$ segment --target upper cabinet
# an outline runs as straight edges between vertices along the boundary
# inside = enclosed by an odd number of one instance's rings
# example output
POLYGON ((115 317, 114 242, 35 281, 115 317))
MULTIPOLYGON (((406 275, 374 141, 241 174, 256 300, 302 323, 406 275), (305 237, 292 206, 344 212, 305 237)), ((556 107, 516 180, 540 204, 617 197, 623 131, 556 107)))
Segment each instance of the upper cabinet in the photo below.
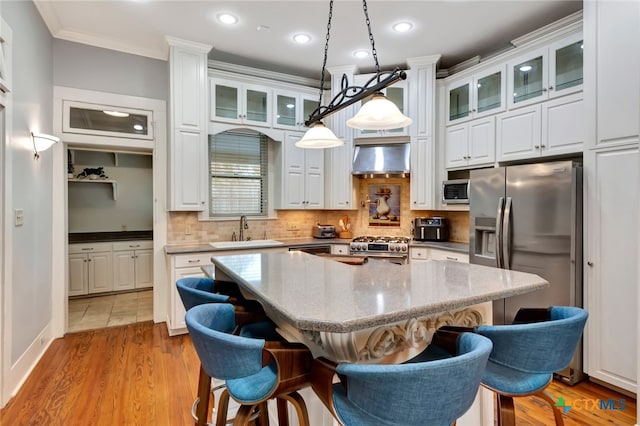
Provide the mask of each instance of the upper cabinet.
POLYGON ((448 84, 447 109, 447 124, 457 123, 484 116, 501 112, 505 110, 505 65, 501 64, 481 71, 474 75, 460 80, 455 80, 448 84))
POLYGON ((281 167, 281 173, 279 177, 279 193, 280 197, 279 208, 286 209, 324 209, 324 149, 307 149, 296 147, 295 143, 303 137, 302 132, 287 132, 285 138, 277 152, 277 162, 281 167))
POLYGON ((207 152, 208 141, 206 128, 207 116, 206 92, 207 78, 207 54, 212 46, 208 46, 167 37, 170 48, 169 62, 170 66, 170 132, 169 155, 169 211, 201 211, 205 209, 207 194, 207 152))
POLYGON ((508 102, 509 108, 524 106, 582 90, 583 80, 583 38, 582 33, 577 33, 551 44, 547 47, 534 50, 510 61, 508 67, 508 102))
POLYGON ((241 83, 234 81, 214 78, 210 80, 210 119, 213 121, 256 126, 271 126, 272 109, 271 102, 271 90, 266 87, 258 85, 241 83))
POLYGON ((288 130, 297 130, 302 131, 306 130, 305 122, 314 110, 318 109, 318 95, 303 93, 292 91, 276 90, 274 93, 274 108, 275 114, 273 127, 288 130))

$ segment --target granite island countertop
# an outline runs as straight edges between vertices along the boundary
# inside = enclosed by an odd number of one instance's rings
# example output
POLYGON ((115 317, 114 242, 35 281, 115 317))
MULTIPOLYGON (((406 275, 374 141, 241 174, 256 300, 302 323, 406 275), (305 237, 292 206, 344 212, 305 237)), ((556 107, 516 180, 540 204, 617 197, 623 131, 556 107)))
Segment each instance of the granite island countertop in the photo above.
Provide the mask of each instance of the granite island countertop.
POLYGON ((452 261, 428 261, 397 265, 372 259, 363 265, 352 266, 297 251, 290 252, 263 250, 258 252, 241 254, 212 255, 216 279, 227 279, 237 282, 246 296, 258 300, 276 323, 283 321, 301 331, 316 331, 334 333, 345 333, 451 310, 538 290, 548 286, 548 282, 538 275, 452 261))

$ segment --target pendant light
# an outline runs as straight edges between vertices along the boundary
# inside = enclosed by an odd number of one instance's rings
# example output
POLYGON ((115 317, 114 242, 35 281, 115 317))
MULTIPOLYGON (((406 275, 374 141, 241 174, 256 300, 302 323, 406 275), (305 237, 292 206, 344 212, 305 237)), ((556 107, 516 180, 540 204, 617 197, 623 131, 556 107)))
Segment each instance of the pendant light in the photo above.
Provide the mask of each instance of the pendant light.
POLYGON ((402 114, 398 108, 384 96, 382 90, 398 81, 406 79, 406 73, 398 68, 391 71, 380 71, 375 43, 371 29, 366 0, 362 1, 364 14, 376 67, 376 74, 363 86, 357 86, 349 84, 346 74, 342 76, 341 91, 335 95, 328 105, 322 106, 322 97, 324 86, 334 0, 330 0, 324 58, 321 74, 319 107, 310 114, 305 126, 311 127, 300 141, 296 142, 296 146, 306 148, 327 148, 342 145, 343 141, 337 138, 333 132, 322 124, 322 119, 344 108, 368 97, 372 97, 370 101, 364 103, 357 115, 346 121, 349 127, 367 130, 384 130, 404 127, 410 125, 412 120, 402 114))

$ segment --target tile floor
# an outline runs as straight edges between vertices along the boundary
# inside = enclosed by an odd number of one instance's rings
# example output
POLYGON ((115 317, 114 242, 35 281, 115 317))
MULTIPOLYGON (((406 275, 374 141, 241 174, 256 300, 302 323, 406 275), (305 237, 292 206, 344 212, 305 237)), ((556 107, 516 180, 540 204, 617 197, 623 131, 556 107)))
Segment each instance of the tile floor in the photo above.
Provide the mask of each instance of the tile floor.
POLYGON ((144 291, 73 299, 69 299, 69 317, 68 332, 74 332, 127 324, 151 320, 153 319, 153 306, 152 289, 144 291))

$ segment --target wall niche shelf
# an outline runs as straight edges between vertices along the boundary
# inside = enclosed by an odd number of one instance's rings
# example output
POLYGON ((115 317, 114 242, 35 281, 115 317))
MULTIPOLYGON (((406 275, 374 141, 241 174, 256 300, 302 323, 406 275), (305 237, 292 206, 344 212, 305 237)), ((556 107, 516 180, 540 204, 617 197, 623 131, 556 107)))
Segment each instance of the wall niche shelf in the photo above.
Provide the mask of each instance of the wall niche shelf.
POLYGON ((78 183, 101 184, 111 184, 112 188, 113 200, 117 200, 117 181, 108 179, 85 179, 69 178, 68 181, 70 183, 78 183))

